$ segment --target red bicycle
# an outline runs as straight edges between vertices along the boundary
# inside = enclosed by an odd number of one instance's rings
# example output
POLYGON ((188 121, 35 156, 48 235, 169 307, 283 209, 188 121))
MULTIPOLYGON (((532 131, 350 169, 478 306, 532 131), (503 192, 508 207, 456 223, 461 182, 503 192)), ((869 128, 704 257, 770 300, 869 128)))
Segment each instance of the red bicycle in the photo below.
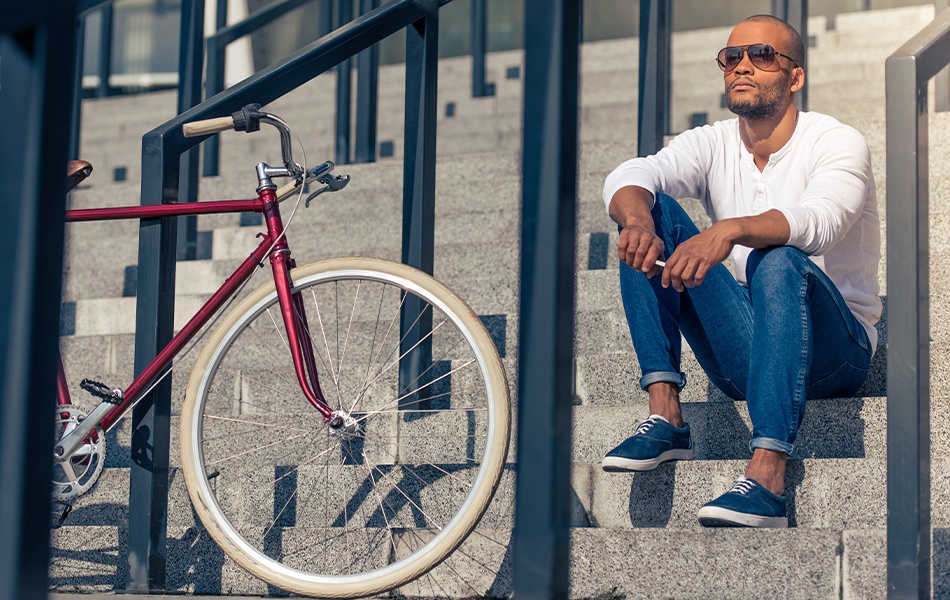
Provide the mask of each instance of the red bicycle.
POLYGON ((295 267, 280 212, 281 201, 296 196, 299 203, 305 186, 317 182, 320 187, 306 199, 344 188, 350 177, 333 175, 331 161, 309 170, 293 161, 290 128, 278 117, 250 105, 232 116, 187 124, 182 130, 187 137, 229 130, 253 132, 265 123, 280 131, 283 167, 257 164, 258 196, 254 199, 66 211, 68 222, 241 212, 262 212, 267 226, 259 245, 137 378, 123 390, 85 379, 80 386, 100 400, 88 415, 72 404, 60 359, 54 477, 54 500, 66 503, 93 487, 104 467, 106 433, 166 374, 187 345, 219 318, 193 368, 181 413, 181 466, 194 508, 208 532, 228 555, 257 578, 294 593, 337 598, 375 594, 403 585, 438 565, 469 535, 487 508, 501 477, 510 437, 510 406, 505 372, 491 337, 473 311, 454 293, 427 274, 405 265, 373 258, 338 258, 295 267), (270 263, 274 279, 227 309, 266 258, 270 263), (291 181, 279 189, 273 180, 281 176, 291 181))

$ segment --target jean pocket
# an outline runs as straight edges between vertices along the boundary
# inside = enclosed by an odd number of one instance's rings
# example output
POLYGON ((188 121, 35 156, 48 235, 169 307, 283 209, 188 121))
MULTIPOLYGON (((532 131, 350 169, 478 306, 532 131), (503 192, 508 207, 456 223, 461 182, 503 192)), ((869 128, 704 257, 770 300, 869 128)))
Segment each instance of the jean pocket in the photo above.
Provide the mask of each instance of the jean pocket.
POLYGON ((852 397, 863 384, 869 374, 869 367, 865 368, 855 366, 846 360, 830 374, 810 383, 807 390, 808 399, 819 398, 852 397))

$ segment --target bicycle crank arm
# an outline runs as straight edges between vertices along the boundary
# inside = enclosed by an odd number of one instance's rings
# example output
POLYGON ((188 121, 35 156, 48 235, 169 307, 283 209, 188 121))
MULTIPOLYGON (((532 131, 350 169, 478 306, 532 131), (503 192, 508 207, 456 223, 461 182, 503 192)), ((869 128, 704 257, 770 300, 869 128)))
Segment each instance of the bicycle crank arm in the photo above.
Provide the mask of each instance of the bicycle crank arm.
POLYGON ((115 408, 115 404, 108 401, 104 401, 99 404, 77 427, 58 441, 54 448, 54 458, 59 461, 63 461, 67 459, 83 445, 84 441, 92 431, 111 410, 115 408))

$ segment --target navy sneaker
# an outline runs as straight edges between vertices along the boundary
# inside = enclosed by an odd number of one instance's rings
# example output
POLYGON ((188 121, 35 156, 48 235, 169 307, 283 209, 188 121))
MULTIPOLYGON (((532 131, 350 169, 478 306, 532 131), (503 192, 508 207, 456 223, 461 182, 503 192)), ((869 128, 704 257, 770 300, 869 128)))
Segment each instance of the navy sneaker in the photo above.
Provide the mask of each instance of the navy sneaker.
POLYGON ((755 480, 740 477, 731 490, 703 506, 698 513, 699 524, 708 527, 742 527, 787 528, 786 498, 772 493, 755 480))
POLYGON ((672 460, 685 460, 694 458, 688 423, 682 428, 675 427, 658 415, 651 416, 640 424, 634 435, 606 454, 602 462, 603 471, 648 471, 654 469, 664 462, 672 460))

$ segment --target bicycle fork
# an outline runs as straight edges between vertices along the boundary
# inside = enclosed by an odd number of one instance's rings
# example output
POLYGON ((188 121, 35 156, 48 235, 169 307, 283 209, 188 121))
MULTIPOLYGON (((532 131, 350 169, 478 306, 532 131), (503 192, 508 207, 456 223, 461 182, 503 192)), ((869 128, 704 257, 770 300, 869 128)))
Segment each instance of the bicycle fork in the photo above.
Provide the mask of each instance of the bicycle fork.
POLYGON ((321 414, 325 422, 334 430, 344 426, 344 416, 332 410, 326 401, 320 385, 315 354, 312 343, 304 300, 301 294, 293 292, 290 272, 297 265, 290 255, 290 250, 283 235, 283 229, 274 192, 266 189, 260 193, 265 204, 264 214, 270 238, 277 240, 270 254, 270 261, 272 266, 277 295, 298 382, 306 398, 321 414))

